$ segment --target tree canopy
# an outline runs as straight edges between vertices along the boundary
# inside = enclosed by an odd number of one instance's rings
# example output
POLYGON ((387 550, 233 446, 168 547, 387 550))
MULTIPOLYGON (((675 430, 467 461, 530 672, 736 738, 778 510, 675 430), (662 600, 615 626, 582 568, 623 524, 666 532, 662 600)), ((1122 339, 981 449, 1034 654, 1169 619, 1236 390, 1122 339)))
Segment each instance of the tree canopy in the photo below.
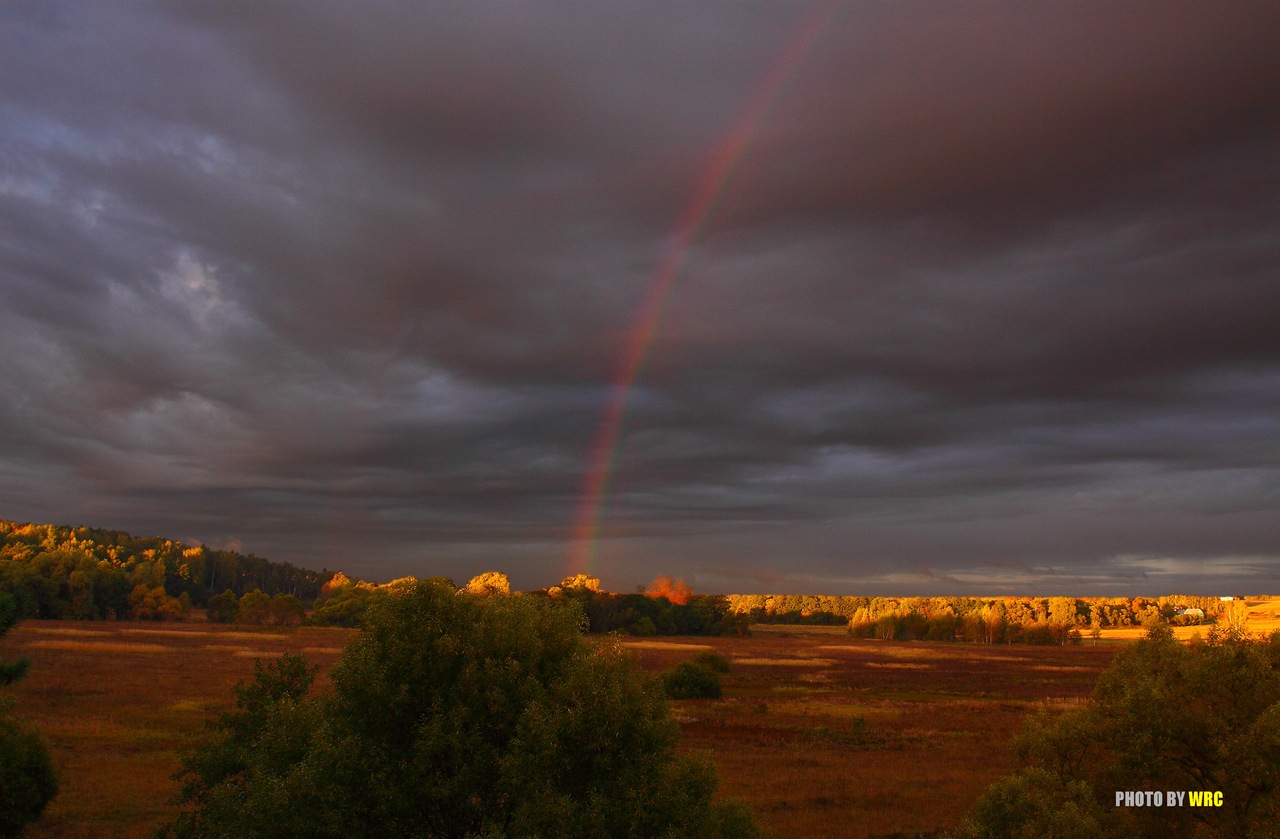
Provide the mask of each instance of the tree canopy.
POLYGON ((460 592, 442 582, 420 582, 370 600, 362 631, 331 672, 331 690, 311 692, 311 672, 299 656, 259 667, 255 680, 238 688, 237 711, 223 717, 208 743, 185 760, 182 801, 191 807, 169 830, 176 836, 332 836, 389 835, 411 837, 750 837, 757 834, 751 815, 741 806, 712 802, 716 773, 705 760, 675 754, 678 730, 659 688, 613 641, 589 641, 581 635, 582 613, 572 602, 527 596, 493 597, 460 592))
POLYGON ((1280 836, 1280 633, 1265 641, 1238 630, 1214 629, 1205 643, 1178 644, 1167 627, 1156 627, 1144 639, 1119 652, 1102 675, 1088 704, 1054 716, 1045 711, 1033 718, 1017 743, 1018 752, 1030 767, 993 785, 981 800, 967 830, 971 837, 1063 836, 1150 837, 1180 835, 1242 839, 1280 836), (1115 793, 1126 791, 1221 791, 1222 806, 1116 806, 1115 793))
POLYGON ((181 617, 188 605, 204 606, 216 594, 229 589, 238 597, 259 588, 268 595, 287 594, 304 601, 314 600, 333 573, 297 567, 231 551, 221 551, 156 537, 137 537, 119 531, 0 520, 0 591, 14 595, 20 616, 61 619, 102 619, 106 618, 173 619, 181 617))
POLYGON ((505 574, 495 571, 487 571, 471 579, 465 586, 465 590, 474 594, 500 594, 505 595, 510 593, 510 583, 508 578, 505 574))

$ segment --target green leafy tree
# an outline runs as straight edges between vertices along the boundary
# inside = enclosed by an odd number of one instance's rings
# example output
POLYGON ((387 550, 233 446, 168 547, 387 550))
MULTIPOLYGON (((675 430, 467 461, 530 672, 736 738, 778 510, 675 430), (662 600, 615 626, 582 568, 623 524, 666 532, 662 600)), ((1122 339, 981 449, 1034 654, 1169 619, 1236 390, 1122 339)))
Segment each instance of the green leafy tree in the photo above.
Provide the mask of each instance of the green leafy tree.
POLYGON ((165 589, 159 585, 148 588, 145 584, 139 583, 135 587, 128 600, 130 616, 140 620, 180 620, 184 614, 183 606, 179 600, 166 594, 165 589))
MULTIPOLYGON (((19 837, 28 824, 37 819, 58 791, 58 781, 44 741, 37 733, 21 725, 10 715, 10 699, 0 697, 0 838, 19 837)), ((18 615, 16 598, 0 592, 0 637, 16 623, 18 615)), ((26 658, 11 662, 0 661, 0 686, 8 686, 26 674, 28 664, 26 658)))
POLYGON ((225 623, 233 623, 237 618, 239 610, 238 598, 232 590, 228 589, 223 592, 210 598, 207 609, 207 618, 210 622, 225 623))
POLYGON ((726 674, 732 671, 731 665, 729 660, 724 656, 709 650, 705 650, 696 654, 692 659, 694 663, 699 664, 719 674, 726 674))
POLYGON ((277 594, 270 602, 268 613, 267 622, 273 625, 294 626, 300 623, 305 616, 305 610, 294 595, 284 594, 277 594))
POLYGON ((1175 641, 1168 625, 1155 625, 1146 638, 1119 652, 1103 673, 1088 704, 1055 716, 1043 712, 1032 719, 1016 744, 1020 755, 1035 771, 1002 781, 1004 792, 988 791, 993 801, 1004 797, 1021 805, 979 807, 970 826, 972 836, 1060 835, 1042 825, 1041 815, 1068 800, 1078 803, 1081 814, 1099 822, 1098 837, 1148 837, 1186 835, 1239 839, 1277 836, 1280 823, 1280 633, 1266 642, 1234 629, 1211 631, 1206 642, 1184 645, 1175 641), (1116 807, 1116 790, 1222 791, 1221 807, 1116 807), (1077 787, 1062 779, 1084 784, 1096 807, 1085 807, 1077 787))
POLYGON ((267 621, 270 613, 271 597, 258 589, 247 592, 240 598, 238 606, 237 622, 247 624, 261 624, 267 621))
POLYGON ((322 626, 360 627, 371 600, 377 596, 374 589, 353 584, 340 588, 325 600, 323 604, 317 606, 306 620, 307 624, 322 626))
POLYGON ((1001 779, 986 790, 975 807, 975 813, 965 824, 960 835, 974 839, 1094 839, 1102 834, 1101 811, 1086 783, 1067 780, 1055 773, 1040 768, 1029 768, 1001 779))
MULTIPOLYGON (((0 592, 0 637, 7 633, 17 622, 19 617, 17 600, 11 595, 0 592)), ((18 680, 26 673, 30 662, 24 657, 15 661, 7 662, 0 659, 0 687, 6 686, 18 680)))
POLYGON ((436 582, 404 585, 370 600, 363 629, 331 672, 331 690, 309 694, 310 674, 301 658, 289 657, 260 668, 254 681, 239 689, 237 711, 221 720, 210 742, 185 760, 182 802, 191 807, 168 831, 175 836, 311 837, 388 836, 445 838, 482 837, 750 837, 758 835, 751 814, 740 806, 713 803, 716 777, 708 762, 675 753, 678 729, 658 687, 615 642, 590 643, 581 635, 582 612, 548 598, 478 596, 436 582))

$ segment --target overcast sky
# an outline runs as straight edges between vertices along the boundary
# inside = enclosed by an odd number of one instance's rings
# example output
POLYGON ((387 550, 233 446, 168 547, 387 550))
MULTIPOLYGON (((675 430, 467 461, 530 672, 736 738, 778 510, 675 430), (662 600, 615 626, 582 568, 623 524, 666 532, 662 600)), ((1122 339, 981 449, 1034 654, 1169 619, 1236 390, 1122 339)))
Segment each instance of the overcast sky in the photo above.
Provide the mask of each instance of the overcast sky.
POLYGON ((676 278, 627 404, 590 569, 617 591, 672 573, 703 591, 916 594, 1218 594, 1280 589, 1280 4, 815 2, 716 0, 126 2, 6 0, 0 21, 0 518, 114 528, 225 547, 371 579, 504 570, 518 587, 549 586, 566 574, 596 437, 647 298, 711 172, 726 175, 676 278))

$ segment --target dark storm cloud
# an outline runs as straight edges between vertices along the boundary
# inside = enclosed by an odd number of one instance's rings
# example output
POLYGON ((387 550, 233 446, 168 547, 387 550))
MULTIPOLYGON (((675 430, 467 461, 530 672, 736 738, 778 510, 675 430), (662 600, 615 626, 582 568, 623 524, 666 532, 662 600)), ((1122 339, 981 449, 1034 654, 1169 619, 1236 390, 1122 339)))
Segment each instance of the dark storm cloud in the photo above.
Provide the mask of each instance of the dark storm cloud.
POLYGON ((901 592, 1118 592, 1268 588, 1280 583, 1280 59, 1280 13, 1274 5, 1131 4, 739 3, 193 3, 15 3, 0 11, 0 481, 0 515, 162 533, 373 577, 506 569, 520 586, 553 583, 563 571, 593 439, 641 306, 686 207, 797 32, 816 19, 826 24, 757 122, 688 255, 631 400, 605 503, 598 572, 620 589, 663 572, 693 576, 702 588, 901 592))

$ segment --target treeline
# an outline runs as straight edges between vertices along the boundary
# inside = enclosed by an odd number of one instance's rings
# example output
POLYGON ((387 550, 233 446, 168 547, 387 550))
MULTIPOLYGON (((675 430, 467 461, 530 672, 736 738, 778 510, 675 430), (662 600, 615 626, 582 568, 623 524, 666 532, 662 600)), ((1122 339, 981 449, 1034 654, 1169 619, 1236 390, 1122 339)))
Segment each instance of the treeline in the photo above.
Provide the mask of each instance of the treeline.
POLYGON ((673 602, 665 597, 638 593, 622 594, 569 588, 559 596, 578 601, 584 610, 592 633, 621 632, 637 636, 672 635, 745 635, 750 622, 749 616, 733 612, 726 597, 719 595, 691 595, 685 603, 673 602))
MULTIPOLYGON (((120 531, 0 521, 0 592, 13 595, 20 617, 63 619, 182 619, 192 607, 207 608, 210 621, 359 627, 371 599, 381 591, 404 583, 403 579, 379 586, 325 570, 316 571, 232 551, 221 551, 156 537, 136 537, 120 531)), ((683 581, 660 576, 646 590, 623 594, 601 591, 599 579, 581 574, 528 596, 572 599, 580 605, 592 633, 620 632, 638 636, 745 634, 750 623, 847 625, 854 635, 905 640, 966 640, 987 643, 1061 643, 1079 636, 1080 629, 1216 622, 1225 605, 1214 597, 1174 596, 1155 598, 973 598, 969 597, 903 598, 813 595, 695 595, 683 581)), ((510 593, 506 576, 487 571, 463 587, 477 593, 510 593)))
POLYGON ((214 595, 229 590, 238 598, 256 590, 270 598, 284 594, 304 602, 314 600, 333 573, 310 570, 232 551, 217 551, 157 537, 140 538, 120 531, 0 521, 0 591, 13 594, 22 617, 65 619, 172 619, 182 617, 190 607, 206 607, 214 595))
MULTIPOLYGON (((661 577, 644 593, 620 594, 602 591, 598 578, 578 575, 564 580, 560 585, 524 593, 526 597, 559 599, 579 603, 587 621, 587 630, 592 633, 619 632, 636 636, 673 635, 722 635, 745 634, 750 621, 749 616, 734 612, 725 596, 693 594, 682 582, 661 577)), ((380 586, 347 578, 339 573, 323 587, 314 609, 306 619, 307 624, 354 627, 359 626, 372 599, 411 580, 399 580, 380 586)), ((485 595, 508 595, 510 590, 507 578, 499 572, 487 572, 472 579, 462 590, 485 595)), ((431 578, 436 582, 458 587, 452 581, 444 578, 431 578)))
POLYGON ((923 597, 901 598, 842 596, 762 595, 729 595, 727 599, 733 611, 749 616, 752 623, 848 625, 854 636, 902 640, 964 640, 985 643, 1061 643, 1078 638, 1081 629, 1151 625, 1164 623, 1191 625, 1216 622, 1225 605, 1214 597, 1175 595, 1156 598, 1021 598, 923 597))

